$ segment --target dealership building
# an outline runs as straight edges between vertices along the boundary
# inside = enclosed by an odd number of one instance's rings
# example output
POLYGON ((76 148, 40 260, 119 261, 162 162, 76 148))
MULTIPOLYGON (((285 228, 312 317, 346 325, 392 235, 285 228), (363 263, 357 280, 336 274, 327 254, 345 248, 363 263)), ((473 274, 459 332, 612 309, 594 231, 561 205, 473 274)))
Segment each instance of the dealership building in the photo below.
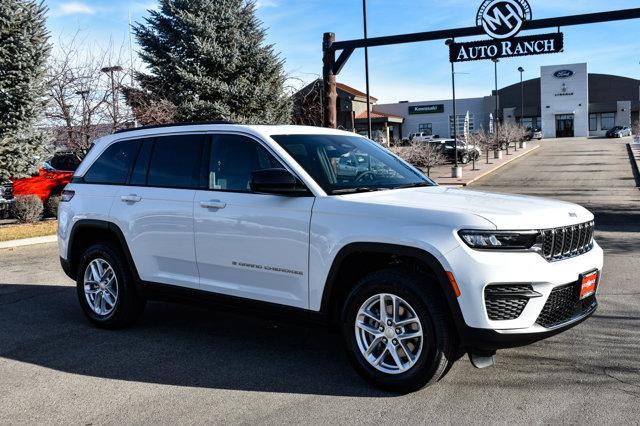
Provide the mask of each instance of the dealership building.
MULTIPOLYGON (((545 138, 604 136, 607 130, 615 126, 630 126, 637 120, 640 109, 640 80, 619 76, 600 74, 589 74, 587 63, 540 67, 540 77, 512 85, 498 90, 498 113, 500 121, 521 122, 528 127, 540 128, 545 138), (524 108, 522 108, 522 89, 524 93, 524 108)), ((399 136, 406 137, 411 133, 426 132, 443 137, 451 137, 453 133, 453 101, 443 100, 372 105, 377 121, 384 121, 384 117, 390 118, 385 123, 385 131, 395 139, 399 136)), ((458 117, 458 133, 463 134, 465 117, 468 111, 470 130, 489 129, 491 117, 495 116, 496 104, 495 91, 490 96, 456 100, 456 110, 458 117)))

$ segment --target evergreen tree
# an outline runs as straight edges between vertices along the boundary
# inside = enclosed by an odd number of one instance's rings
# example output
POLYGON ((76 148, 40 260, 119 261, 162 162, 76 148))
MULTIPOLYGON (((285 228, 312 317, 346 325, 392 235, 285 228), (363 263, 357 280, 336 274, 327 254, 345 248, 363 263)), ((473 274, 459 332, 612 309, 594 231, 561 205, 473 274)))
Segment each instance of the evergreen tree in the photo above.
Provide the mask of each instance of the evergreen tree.
POLYGON ((264 124, 289 123, 292 104, 284 89, 285 81, 282 61, 274 51, 273 46, 265 44, 265 31, 255 14, 256 8, 254 0, 160 0, 160 9, 151 13, 145 24, 136 25, 134 30, 142 50, 140 54, 150 73, 138 75, 137 79, 146 95, 157 102, 168 101, 175 106, 176 120, 181 121, 228 120, 245 123, 264 124))
POLYGON ((0 0, 0 181, 13 177, 21 177, 27 175, 42 153, 45 143, 45 135, 35 127, 45 104, 44 98, 45 92, 44 78, 45 66, 49 51, 48 36, 46 28, 46 9, 43 4, 32 0, 0 0))

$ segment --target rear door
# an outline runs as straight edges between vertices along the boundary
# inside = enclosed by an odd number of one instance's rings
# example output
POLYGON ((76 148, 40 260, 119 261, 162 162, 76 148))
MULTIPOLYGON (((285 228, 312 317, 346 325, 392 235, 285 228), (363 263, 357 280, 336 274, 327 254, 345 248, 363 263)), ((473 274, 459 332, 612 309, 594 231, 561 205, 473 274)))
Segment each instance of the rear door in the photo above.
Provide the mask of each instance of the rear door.
POLYGON ((128 186, 121 187, 114 200, 111 215, 125 232, 131 253, 141 278, 145 281, 199 289, 199 279, 194 244, 193 205, 196 189, 200 186, 201 166, 206 136, 201 134, 168 135, 145 140, 139 154, 128 186))
POLYGON ((284 167, 266 147, 252 137, 236 134, 216 134, 212 136, 207 171, 206 189, 197 191, 194 204, 195 234, 198 267, 202 289, 212 292, 308 309, 308 278, 309 228, 314 197, 292 197, 252 193, 250 186, 251 174, 254 170, 284 167))

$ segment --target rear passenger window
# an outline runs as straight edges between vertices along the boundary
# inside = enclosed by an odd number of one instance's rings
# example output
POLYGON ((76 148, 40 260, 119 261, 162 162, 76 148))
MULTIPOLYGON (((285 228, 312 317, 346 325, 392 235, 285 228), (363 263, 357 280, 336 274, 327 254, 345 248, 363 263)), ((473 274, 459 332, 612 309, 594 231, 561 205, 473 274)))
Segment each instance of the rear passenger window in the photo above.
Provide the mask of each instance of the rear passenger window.
POLYGON ((127 183, 127 180, 140 146, 140 141, 135 140, 131 141, 126 141, 118 142, 110 146, 98 159, 90 168, 85 175, 83 180, 87 183, 98 184, 102 184, 123 185, 127 183))
POLYGON ((148 174, 147 185, 159 187, 174 188, 195 189, 199 187, 203 148, 204 144, 204 135, 176 135, 156 138, 152 151, 148 174))

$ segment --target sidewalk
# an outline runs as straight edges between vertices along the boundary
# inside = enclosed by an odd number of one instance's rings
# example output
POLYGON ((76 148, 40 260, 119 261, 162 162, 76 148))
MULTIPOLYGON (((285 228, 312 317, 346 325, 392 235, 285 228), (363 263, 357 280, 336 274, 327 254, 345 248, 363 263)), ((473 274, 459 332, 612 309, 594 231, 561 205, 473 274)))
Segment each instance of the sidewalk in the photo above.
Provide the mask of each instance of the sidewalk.
POLYGON ((56 234, 51 236, 38 237, 16 240, 12 240, 8 241, 0 242, 0 249, 4 249, 20 247, 32 245, 53 243, 57 242, 57 238, 56 234))
POLYGON ((486 155, 484 155, 476 161, 476 170, 473 170, 473 163, 463 166, 463 175, 462 179, 451 178, 451 169, 453 165, 449 164, 432 169, 431 174, 431 178, 436 181, 439 185, 452 186, 466 186, 495 171, 515 160, 529 154, 541 146, 536 142, 527 142, 527 149, 518 149, 517 152, 510 148, 509 153, 511 155, 506 155, 506 151, 503 151, 503 159, 493 159, 493 152, 490 153, 489 164, 486 161, 486 155))

